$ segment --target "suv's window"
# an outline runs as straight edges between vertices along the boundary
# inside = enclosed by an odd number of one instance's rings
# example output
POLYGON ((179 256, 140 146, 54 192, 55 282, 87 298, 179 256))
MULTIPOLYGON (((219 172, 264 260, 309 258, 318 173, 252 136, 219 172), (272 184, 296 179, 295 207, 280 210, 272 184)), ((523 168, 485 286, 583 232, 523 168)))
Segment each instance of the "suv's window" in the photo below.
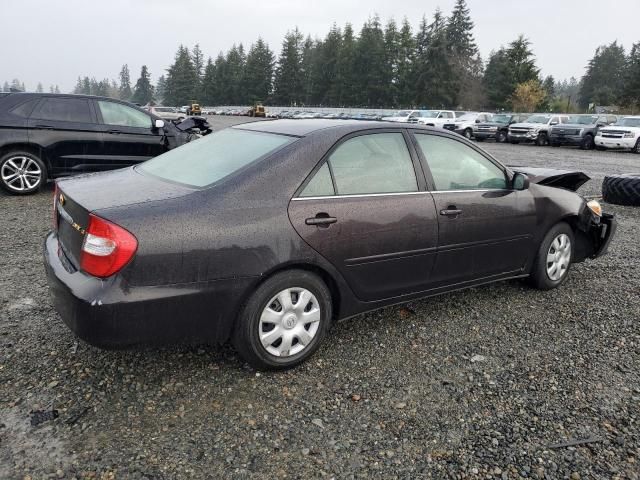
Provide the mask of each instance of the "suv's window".
POLYGON ((103 118, 103 122, 108 125, 126 126, 130 127, 151 128, 152 125, 150 116, 133 108, 118 103, 106 101, 98 101, 99 108, 103 118))
POLYGON ((82 123, 93 123, 88 100, 80 98, 46 98, 37 111, 34 116, 39 119, 46 120, 71 122, 82 123))
POLYGON ((28 118, 31 113, 39 100, 40 99, 33 99, 16 106, 10 110, 13 114, 21 117, 28 118))
POLYGON ((453 139, 433 135, 421 134, 415 134, 418 144, 423 153, 433 177, 436 189, 441 191, 450 190, 495 189, 507 189, 505 174, 500 168, 471 148, 453 139))
MULTIPOLYGON (((336 194, 342 195, 411 192, 418 191, 417 182, 412 161, 402 133, 379 133, 358 136, 350 139, 341 144, 331 155, 328 160, 334 179, 336 187, 336 194)), ((325 175, 325 179, 316 181, 315 176, 303 192, 303 196, 308 196, 307 190, 313 183, 313 188, 322 183, 327 184, 326 173, 321 168, 316 175, 325 175)))

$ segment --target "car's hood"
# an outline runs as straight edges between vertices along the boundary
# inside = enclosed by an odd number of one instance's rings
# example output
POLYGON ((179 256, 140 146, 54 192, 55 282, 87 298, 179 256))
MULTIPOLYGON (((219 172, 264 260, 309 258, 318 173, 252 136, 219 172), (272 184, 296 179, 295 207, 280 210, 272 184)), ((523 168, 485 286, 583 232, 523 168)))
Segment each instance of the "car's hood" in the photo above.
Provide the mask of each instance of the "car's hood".
POLYGON ((548 124, 534 123, 523 122, 521 123, 515 123, 510 125, 510 128, 514 127, 517 128, 541 128, 546 126, 548 124))
POLYGON ((564 170, 543 168, 532 167, 510 166, 511 169, 517 172, 523 173, 527 175, 531 183, 576 191, 591 178, 583 172, 579 171, 564 170))
POLYGON ((605 127, 604 127, 599 130, 602 132, 640 132, 640 127, 624 126, 620 126, 613 125, 605 127))
POLYGON ((194 189, 161 180, 151 175, 141 173, 134 167, 104 172, 86 174, 59 180, 57 182, 62 192, 89 212, 93 212, 104 209, 121 206, 175 198, 193 193, 194 189))
POLYGON ((484 122, 477 124, 478 127, 482 126, 489 127, 493 127, 508 126, 508 125, 504 123, 494 122, 484 122))
POLYGON ((573 129, 596 128, 596 124, 558 124, 560 125, 555 125, 551 128, 558 129, 566 129, 564 128, 573 129))
POLYGON ((387 117, 382 117, 382 120, 391 121, 403 121, 407 120, 408 117, 401 117, 393 116, 389 116, 387 117))

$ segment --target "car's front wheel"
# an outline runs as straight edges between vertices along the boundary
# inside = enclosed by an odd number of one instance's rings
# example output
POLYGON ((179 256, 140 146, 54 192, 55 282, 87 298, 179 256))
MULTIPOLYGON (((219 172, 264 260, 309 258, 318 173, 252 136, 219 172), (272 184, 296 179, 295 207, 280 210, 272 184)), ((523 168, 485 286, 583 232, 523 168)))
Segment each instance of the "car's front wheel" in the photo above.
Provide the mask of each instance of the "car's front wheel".
POLYGON ((547 133, 541 132, 538 136, 535 143, 536 143, 537 146, 545 146, 549 144, 547 133))
POLYGON ((465 138, 466 138, 470 140, 473 136, 473 132, 471 128, 466 128, 463 133, 465 138))
POLYGON ((290 368, 301 363, 311 356, 319 347, 328 329, 332 316, 331 294, 325 283, 315 274, 301 270, 290 270, 275 274, 259 286, 247 302, 238 320, 234 333, 233 341, 237 351, 253 368, 274 370, 290 368))
POLYGON ((504 131, 499 131, 496 138, 497 142, 501 143, 505 143, 507 140, 507 133, 504 131))
POLYGON ((570 226, 564 222, 560 222, 550 229, 543 240, 536 254, 529 279, 531 284, 538 289, 545 290, 556 288, 562 284, 567 278, 573 256, 574 243, 574 233, 570 226))
POLYGON ((45 164, 36 156, 28 152, 20 151, 15 151, 7 154, 0 158, 0 186, 9 193, 17 195, 24 195, 34 193, 40 189, 46 182, 47 177, 45 164))

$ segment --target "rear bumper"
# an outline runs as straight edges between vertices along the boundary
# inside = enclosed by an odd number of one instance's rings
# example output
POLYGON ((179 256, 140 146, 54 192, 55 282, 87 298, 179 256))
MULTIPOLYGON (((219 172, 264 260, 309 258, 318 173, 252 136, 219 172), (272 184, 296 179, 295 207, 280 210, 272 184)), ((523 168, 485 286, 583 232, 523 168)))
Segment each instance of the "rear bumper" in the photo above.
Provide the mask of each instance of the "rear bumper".
POLYGON ((46 237, 44 248, 44 263, 54 306, 67 326, 87 343, 104 348, 123 348, 136 345, 187 343, 197 344, 222 343, 229 339, 243 296, 255 282, 255 277, 161 286, 130 286, 118 275, 105 279, 99 279, 75 270, 58 247, 58 240, 53 232, 46 237))

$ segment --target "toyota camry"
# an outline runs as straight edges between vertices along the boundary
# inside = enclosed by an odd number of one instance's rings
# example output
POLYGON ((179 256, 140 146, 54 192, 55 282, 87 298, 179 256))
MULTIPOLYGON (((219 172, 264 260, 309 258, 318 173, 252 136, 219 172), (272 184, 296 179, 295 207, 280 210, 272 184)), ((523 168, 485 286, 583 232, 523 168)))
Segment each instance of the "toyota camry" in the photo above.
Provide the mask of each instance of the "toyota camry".
POLYGON ((231 340, 242 357, 256 368, 279 369, 298 365, 317 350, 333 322, 374 309, 415 299, 502 280, 525 277, 535 289, 553 289, 565 282, 572 264, 604 255, 617 227, 613 216, 575 192, 589 177, 580 172, 508 167, 462 137, 441 129, 383 122, 322 120, 280 120, 245 124, 222 130, 131 168, 59 180, 54 195, 54 227, 44 243, 45 264, 54 303, 65 323, 81 338, 94 345, 115 348, 143 344, 186 342, 200 344, 220 343, 231 340))

